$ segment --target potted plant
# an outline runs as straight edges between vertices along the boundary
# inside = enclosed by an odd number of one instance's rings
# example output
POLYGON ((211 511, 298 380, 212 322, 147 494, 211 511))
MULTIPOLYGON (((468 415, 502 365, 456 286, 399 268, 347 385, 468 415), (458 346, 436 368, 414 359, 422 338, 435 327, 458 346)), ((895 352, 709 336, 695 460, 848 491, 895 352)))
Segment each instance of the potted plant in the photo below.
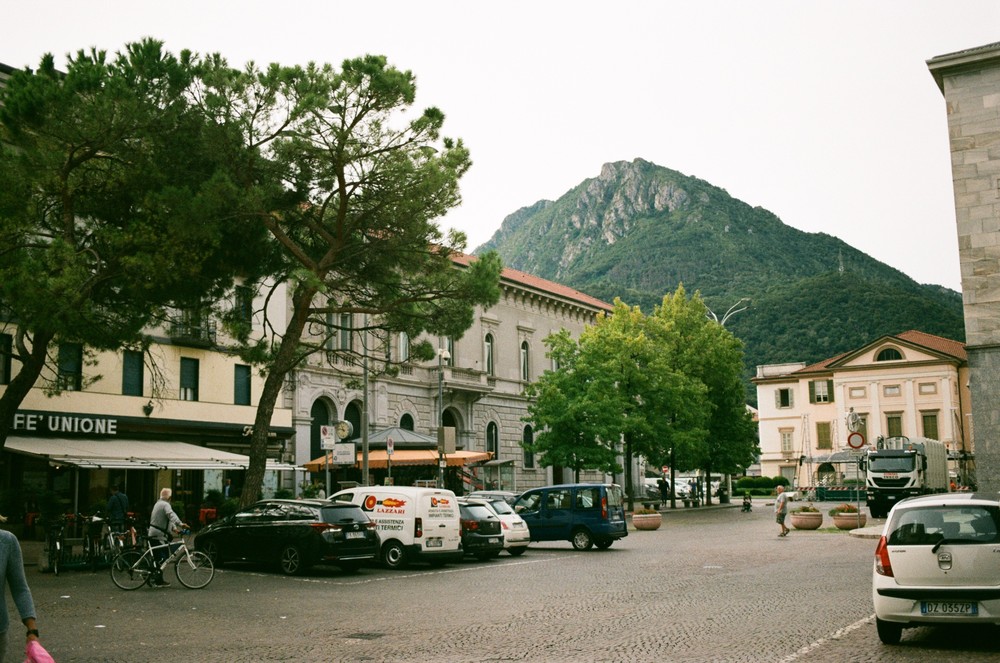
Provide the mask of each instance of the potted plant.
POLYGON ((833 519, 835 526, 840 529, 847 530, 864 527, 866 523, 866 515, 858 509, 855 505, 848 503, 843 503, 829 510, 829 514, 833 519))
POLYGON ((656 530, 662 525, 662 514, 654 509, 648 508, 640 508, 633 511, 632 522, 634 527, 638 530, 656 530))
POLYGON ((810 505, 804 505, 792 509, 790 513, 791 525, 797 529, 808 530, 813 530, 817 529, 822 525, 823 517, 822 513, 816 508, 810 505))

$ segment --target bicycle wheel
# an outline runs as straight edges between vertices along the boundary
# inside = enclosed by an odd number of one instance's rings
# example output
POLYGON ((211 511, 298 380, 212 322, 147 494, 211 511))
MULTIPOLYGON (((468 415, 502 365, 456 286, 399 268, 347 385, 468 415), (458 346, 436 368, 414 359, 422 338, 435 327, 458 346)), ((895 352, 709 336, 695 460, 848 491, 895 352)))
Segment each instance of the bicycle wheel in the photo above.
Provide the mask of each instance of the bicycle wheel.
POLYGON ((125 551, 117 556, 111 564, 111 575, 114 583, 123 590, 135 590, 145 584, 150 577, 153 570, 150 558, 137 551, 125 551))
POLYGON ((49 553, 49 567, 55 576, 59 576, 59 568, 60 548, 50 548, 49 553))
POLYGON ((201 589, 210 583, 214 576, 214 566, 209 556, 200 551, 189 551, 188 555, 182 557, 175 563, 175 571, 177 578, 181 584, 190 589, 201 589))

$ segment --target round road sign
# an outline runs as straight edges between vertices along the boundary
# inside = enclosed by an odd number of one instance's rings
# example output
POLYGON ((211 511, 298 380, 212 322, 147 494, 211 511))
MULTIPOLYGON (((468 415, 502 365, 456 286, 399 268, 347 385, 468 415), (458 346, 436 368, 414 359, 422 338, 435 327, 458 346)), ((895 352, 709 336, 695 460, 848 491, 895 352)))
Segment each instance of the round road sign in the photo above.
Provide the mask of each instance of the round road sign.
POLYGON ((858 449, 862 448, 865 444, 865 438, 863 434, 859 432, 853 432, 848 435, 847 442, 848 446, 854 449, 858 449))

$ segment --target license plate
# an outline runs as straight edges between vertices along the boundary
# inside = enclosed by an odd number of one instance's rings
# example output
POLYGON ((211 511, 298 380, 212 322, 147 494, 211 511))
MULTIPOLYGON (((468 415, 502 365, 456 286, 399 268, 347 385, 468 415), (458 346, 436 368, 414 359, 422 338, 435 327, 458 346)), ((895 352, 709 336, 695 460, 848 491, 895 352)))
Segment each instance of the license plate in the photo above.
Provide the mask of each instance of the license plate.
POLYGON ((490 538, 489 541, 489 543, 494 544, 499 543, 499 539, 497 538, 490 538))
POLYGON ((974 616, 978 615, 978 602, 952 602, 936 601, 928 602, 921 602, 921 614, 937 614, 946 615, 950 614, 959 615, 970 615, 974 616))
POLYGON ((345 538, 350 539, 363 539, 365 536, 364 532, 356 531, 345 532, 345 538))
POLYGON ((431 538, 426 540, 426 547, 430 548, 435 547, 443 547, 443 539, 439 538, 431 538))

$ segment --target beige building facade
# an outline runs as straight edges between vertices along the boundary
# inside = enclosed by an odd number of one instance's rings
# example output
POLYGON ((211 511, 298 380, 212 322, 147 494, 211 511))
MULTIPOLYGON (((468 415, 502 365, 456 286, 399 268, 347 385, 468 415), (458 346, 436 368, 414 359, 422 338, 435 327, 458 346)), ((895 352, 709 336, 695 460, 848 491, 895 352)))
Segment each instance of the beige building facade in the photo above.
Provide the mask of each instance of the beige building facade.
POLYGON ((928 437, 946 443, 956 474, 970 482, 974 480, 973 464, 968 461, 974 450, 970 427, 971 403, 967 357, 962 343, 917 331, 882 337, 856 350, 808 366, 802 363, 758 366, 756 377, 762 475, 783 476, 796 486, 839 485, 843 480, 856 478, 856 464, 850 463, 852 447, 849 443, 848 417, 856 417, 863 440, 851 438, 852 445, 861 448, 875 445, 879 437, 928 437))
POLYGON ((971 391, 975 398, 971 419, 976 432, 980 487, 993 493, 1000 489, 1000 413, 1000 330, 1000 42, 933 58, 927 64, 944 97, 948 123, 965 318, 967 348, 971 370, 971 391))

